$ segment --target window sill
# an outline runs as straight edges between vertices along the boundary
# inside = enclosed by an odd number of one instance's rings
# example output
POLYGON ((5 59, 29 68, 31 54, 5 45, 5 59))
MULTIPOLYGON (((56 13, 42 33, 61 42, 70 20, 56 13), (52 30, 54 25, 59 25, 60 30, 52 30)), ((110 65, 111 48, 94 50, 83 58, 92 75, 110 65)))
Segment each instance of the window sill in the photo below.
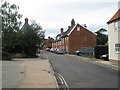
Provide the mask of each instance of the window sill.
POLYGON ((120 52, 115 52, 115 54, 120 54, 120 52))

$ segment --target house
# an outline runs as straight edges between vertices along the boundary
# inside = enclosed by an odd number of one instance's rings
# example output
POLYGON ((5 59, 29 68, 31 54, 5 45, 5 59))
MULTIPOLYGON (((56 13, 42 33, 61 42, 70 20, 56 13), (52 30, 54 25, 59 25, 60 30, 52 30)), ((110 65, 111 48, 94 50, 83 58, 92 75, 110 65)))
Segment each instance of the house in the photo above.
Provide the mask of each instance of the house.
POLYGON ((54 39, 50 37, 47 38, 49 39, 44 39, 44 49, 47 48, 52 48, 52 41, 53 43, 54 39))
POLYGON ((118 10, 111 19, 107 22, 108 26, 108 37, 109 51, 109 60, 114 62, 118 62, 118 59, 120 62, 120 6, 118 10))
POLYGON ((86 25, 83 26, 77 23, 78 24, 76 24, 74 19, 71 20, 71 25, 67 27, 69 28, 64 32, 64 30, 62 27, 60 30, 60 34, 57 35, 55 40, 52 44, 52 47, 55 48, 60 48, 64 50, 69 53, 75 53, 75 51, 80 50, 84 48, 89 47, 94 48, 96 45, 96 35, 90 31, 88 30, 86 25))

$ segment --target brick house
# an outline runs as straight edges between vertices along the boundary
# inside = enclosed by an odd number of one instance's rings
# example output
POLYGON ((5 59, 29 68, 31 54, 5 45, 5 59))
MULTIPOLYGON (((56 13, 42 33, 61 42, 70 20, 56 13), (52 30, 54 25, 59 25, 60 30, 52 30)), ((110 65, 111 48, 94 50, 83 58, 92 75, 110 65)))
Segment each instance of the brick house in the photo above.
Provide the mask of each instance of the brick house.
POLYGON ((67 52, 70 53, 75 53, 75 51, 80 50, 84 48, 89 47, 94 48, 96 45, 96 35, 90 31, 89 31, 85 25, 83 26, 79 24, 75 24, 75 20, 73 19, 72 18, 71 25, 72 26, 68 26, 68 28, 64 33, 64 29, 62 27, 60 30, 61 33, 57 35, 55 40, 52 44, 52 47, 55 48, 61 48, 67 52))
POLYGON ((54 39, 50 37, 47 38, 49 39, 44 39, 44 44, 43 48, 45 49, 46 48, 52 48, 52 42, 54 42, 54 39))

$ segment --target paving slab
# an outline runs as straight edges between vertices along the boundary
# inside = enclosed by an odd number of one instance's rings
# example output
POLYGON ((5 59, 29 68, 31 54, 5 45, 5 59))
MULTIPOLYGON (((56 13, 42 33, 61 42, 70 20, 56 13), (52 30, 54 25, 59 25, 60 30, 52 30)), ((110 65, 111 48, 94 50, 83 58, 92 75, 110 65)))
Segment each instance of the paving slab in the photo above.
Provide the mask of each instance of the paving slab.
POLYGON ((19 61, 2 61, 2 88, 14 88, 21 82, 24 77, 25 67, 23 66, 23 62, 19 61))
POLYGON ((52 70, 48 59, 44 60, 46 59, 43 60, 39 59, 25 59, 24 64, 26 68, 25 72, 25 76, 23 80, 22 80, 17 87, 18 88, 56 88, 56 84, 52 70))

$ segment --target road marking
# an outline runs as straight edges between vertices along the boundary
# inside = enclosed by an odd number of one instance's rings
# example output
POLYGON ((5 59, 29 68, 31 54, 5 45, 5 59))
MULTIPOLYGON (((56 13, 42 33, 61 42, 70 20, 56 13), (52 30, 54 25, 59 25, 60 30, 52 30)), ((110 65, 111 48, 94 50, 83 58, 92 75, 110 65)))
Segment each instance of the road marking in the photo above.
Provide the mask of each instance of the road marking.
POLYGON ((64 89, 67 90, 65 89, 69 90, 69 87, 65 80, 62 76, 61 74, 57 73, 60 78, 61 81, 62 79, 62 84, 66 84, 64 85, 68 88, 64 89))
POLYGON ((64 83, 61 77, 61 76, 58 75, 59 78, 63 86, 64 83))

